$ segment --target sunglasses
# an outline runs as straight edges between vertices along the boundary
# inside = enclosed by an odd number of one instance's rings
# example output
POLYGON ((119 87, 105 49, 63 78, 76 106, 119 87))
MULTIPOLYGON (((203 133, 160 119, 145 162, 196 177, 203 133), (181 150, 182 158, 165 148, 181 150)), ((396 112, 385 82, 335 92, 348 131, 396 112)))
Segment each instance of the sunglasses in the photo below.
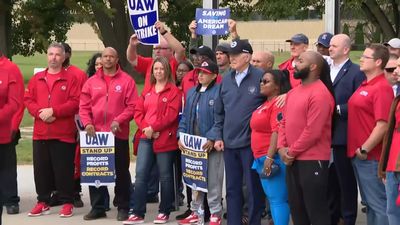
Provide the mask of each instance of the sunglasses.
POLYGON ((262 83, 264 85, 268 84, 270 81, 271 80, 267 80, 262 78, 260 79, 260 83, 262 83))
POLYGON ((390 68, 384 68, 386 72, 391 73, 393 73, 396 68, 397 67, 392 67, 390 68))

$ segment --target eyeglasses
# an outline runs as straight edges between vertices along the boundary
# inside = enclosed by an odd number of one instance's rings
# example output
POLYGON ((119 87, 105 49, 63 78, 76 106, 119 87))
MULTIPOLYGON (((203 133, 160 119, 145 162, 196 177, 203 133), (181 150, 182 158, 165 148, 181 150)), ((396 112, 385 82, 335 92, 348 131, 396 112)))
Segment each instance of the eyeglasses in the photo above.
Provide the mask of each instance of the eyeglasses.
POLYGON ((368 59, 374 59, 376 58, 364 55, 361 55, 361 58, 368 59))
POLYGON ((391 67, 389 68, 384 68, 385 71, 389 73, 393 73, 396 68, 397 67, 391 67))
POLYGON ((265 85, 269 83, 271 81, 269 80, 268 80, 261 78, 260 81, 261 84, 265 85))

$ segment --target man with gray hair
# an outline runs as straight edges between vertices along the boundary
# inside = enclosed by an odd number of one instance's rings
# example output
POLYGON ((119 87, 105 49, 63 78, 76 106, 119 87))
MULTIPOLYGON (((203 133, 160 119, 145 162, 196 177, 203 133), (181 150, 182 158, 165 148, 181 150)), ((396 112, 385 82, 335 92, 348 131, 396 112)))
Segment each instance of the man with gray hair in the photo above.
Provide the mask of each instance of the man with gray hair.
POLYGON ((79 86, 76 77, 68 74, 62 66, 65 58, 65 50, 62 44, 54 43, 47 48, 47 56, 48 66, 45 70, 34 75, 29 82, 28 86, 25 91, 24 102, 29 112, 34 118, 33 145, 33 161, 35 185, 37 194, 37 203, 28 215, 31 216, 37 216, 48 214, 50 209, 49 204, 51 192, 55 189, 59 194, 63 206, 59 214, 62 217, 70 217, 73 213, 73 191, 74 159, 76 140, 76 128, 74 120, 74 115, 78 113, 79 101, 79 86))

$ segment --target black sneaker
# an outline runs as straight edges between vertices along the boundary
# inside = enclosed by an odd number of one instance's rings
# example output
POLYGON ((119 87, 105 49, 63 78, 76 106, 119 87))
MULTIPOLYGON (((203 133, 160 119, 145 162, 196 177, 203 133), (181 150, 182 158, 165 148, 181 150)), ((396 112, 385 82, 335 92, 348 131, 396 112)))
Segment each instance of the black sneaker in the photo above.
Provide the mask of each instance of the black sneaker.
POLYGON ((188 210, 187 210, 182 214, 176 216, 176 220, 182 220, 186 218, 193 213, 192 212, 189 208, 188 210))
POLYGON ((124 221, 128 219, 129 218, 128 211, 129 210, 123 209, 118 209, 117 217, 117 221, 124 221))
POLYGON ((7 214, 11 215, 12 214, 18 214, 19 212, 19 205, 8 205, 10 206, 6 206, 6 208, 7 214))
POLYGON ((104 218, 106 217, 106 213, 104 212, 92 210, 82 218, 85 220, 95 220, 100 218, 104 218))
POLYGON ((73 203, 73 204, 75 208, 80 208, 84 207, 84 204, 82 200, 81 201, 81 197, 79 193, 78 193, 74 196, 73 203))

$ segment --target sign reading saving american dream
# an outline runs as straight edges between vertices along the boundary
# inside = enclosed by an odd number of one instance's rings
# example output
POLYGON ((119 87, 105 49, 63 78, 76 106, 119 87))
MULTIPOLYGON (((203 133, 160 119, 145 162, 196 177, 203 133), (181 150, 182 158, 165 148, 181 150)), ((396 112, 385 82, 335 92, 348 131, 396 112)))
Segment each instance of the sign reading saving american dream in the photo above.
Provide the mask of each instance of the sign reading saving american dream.
POLYGON ((158 20, 158 0, 127 0, 127 2, 131 23, 139 41, 143 44, 148 45, 155 45, 159 44, 159 40, 158 31, 155 27, 155 24, 158 20))
POLYGON ((207 139, 203 137, 188 134, 180 132, 180 142, 184 145, 185 149, 181 153, 181 162, 183 178, 185 184, 192 188, 193 190, 197 191, 208 192, 207 187, 207 175, 208 167, 207 163, 208 153, 202 148, 207 141, 207 139))
POLYGON ((196 11, 196 21, 197 23, 196 34, 203 35, 227 35, 229 32, 228 24, 228 20, 230 17, 230 10, 229 8, 223 9, 209 9, 197 8, 196 11))
POLYGON ((81 184, 92 185, 97 187, 106 185, 110 185, 115 183, 115 153, 114 136, 112 132, 96 132, 95 137, 88 136, 84 130, 80 134, 80 148, 81 158, 80 162, 81 166, 81 184))

